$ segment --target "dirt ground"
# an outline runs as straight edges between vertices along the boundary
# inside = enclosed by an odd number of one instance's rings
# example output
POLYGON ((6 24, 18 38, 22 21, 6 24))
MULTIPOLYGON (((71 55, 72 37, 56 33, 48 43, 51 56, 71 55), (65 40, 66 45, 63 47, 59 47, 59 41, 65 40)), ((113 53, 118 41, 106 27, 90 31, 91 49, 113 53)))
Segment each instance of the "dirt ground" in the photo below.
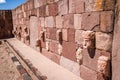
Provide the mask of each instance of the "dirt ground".
POLYGON ((22 80, 22 79, 18 71, 17 70, 15 65, 12 61, 9 55, 5 49, 5 44, 3 43, 1 44, 0 42, 0 80, 22 80))

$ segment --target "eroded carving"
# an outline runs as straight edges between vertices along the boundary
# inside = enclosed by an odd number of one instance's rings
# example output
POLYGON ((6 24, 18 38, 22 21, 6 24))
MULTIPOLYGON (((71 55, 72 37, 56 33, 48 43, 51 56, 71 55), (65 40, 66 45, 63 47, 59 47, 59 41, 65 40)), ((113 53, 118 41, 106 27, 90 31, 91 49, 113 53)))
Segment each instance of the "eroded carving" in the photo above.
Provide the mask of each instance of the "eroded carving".
POLYGON ((100 56, 98 59, 98 72, 102 73, 104 76, 109 76, 110 72, 110 67, 109 69, 110 63, 109 62, 109 58, 105 56, 100 56))
POLYGON ((83 31, 82 35, 83 39, 83 48, 95 48, 95 33, 92 31, 83 31))

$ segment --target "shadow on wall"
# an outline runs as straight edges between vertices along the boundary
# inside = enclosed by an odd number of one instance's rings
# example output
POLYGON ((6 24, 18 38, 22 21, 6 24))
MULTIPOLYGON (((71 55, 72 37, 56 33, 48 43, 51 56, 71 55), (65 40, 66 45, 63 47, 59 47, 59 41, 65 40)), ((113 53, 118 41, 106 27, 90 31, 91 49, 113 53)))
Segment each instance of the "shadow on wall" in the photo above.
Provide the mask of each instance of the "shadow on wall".
POLYGON ((12 11, 8 10, 0 10, 0 39, 9 38, 14 37, 12 33, 13 28, 12 17, 12 11))

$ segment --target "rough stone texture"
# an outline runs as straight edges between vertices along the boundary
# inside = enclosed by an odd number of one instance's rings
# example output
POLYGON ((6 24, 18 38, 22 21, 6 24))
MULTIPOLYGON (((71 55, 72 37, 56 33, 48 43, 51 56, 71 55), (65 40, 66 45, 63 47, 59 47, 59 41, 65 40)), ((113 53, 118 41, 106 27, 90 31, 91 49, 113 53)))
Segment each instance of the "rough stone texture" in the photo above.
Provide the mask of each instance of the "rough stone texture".
POLYGON ((77 29, 81 29, 82 16, 81 14, 74 14, 74 28, 77 29))
POLYGON ((50 43, 50 51, 54 53, 58 54, 58 42, 57 41, 53 41, 53 39, 50 43))
POLYGON ((58 2, 58 11, 59 15, 63 15, 68 14, 68 8, 69 10, 68 5, 68 0, 62 0, 58 2))
POLYGON ((79 64, 64 57, 61 57, 60 61, 60 65, 64 67, 65 68, 66 68, 78 76, 80 76, 80 72, 79 68, 80 68, 79 64))
POLYGON ((78 44, 82 44, 83 40, 82 35, 79 34, 82 34, 83 30, 76 30, 75 33, 75 42, 78 44))
POLYGON ((45 18, 44 17, 40 17, 40 27, 45 27, 45 18))
POLYGON ((81 13, 85 11, 85 6, 84 8, 85 4, 84 1, 80 0, 69 0, 69 13, 81 13))
MULTIPOLYGON (((112 80, 119 80, 120 78, 119 74, 120 66, 119 68, 120 64, 120 53, 119 55, 120 50, 119 45, 120 47, 120 41, 119 43, 120 39, 120 36, 119 38, 120 34, 120 13, 115 17, 117 18, 116 21, 117 19, 114 29, 114 35, 113 40, 112 53, 112 80)), ((117 0, 118 2, 120 1, 118 0, 117 0)))
POLYGON ((80 74, 81 78, 83 78, 85 80, 97 80, 97 72, 94 71, 82 65, 80 67, 80 74))
POLYGON ((109 51, 111 51, 112 47, 112 42, 113 38, 112 40, 112 34, 108 34, 100 32, 96 32, 96 48, 99 49, 109 51))
POLYGON ((105 12, 101 12, 101 16, 100 25, 100 30, 104 32, 109 32, 113 31, 113 17, 114 19, 113 12, 111 11, 103 11, 105 12))
POLYGON ((98 58, 100 55, 100 51, 96 50, 96 51, 93 49, 89 50, 85 49, 84 48, 82 52, 83 56, 83 65, 93 70, 97 71, 97 64, 98 58))
POLYGON ((45 20, 45 27, 55 27, 55 18, 52 16, 48 17, 46 17, 45 20))
POLYGON ((63 18, 63 28, 74 28, 74 15, 72 14, 66 14, 68 15, 64 15, 63 18))
POLYGON ((70 42, 75 42, 75 29, 68 29, 68 35, 67 35, 69 43, 70 42))
POLYGON ((94 30, 96 26, 97 28, 99 25, 99 21, 100 17, 99 19, 99 13, 97 12, 91 12, 93 13, 90 12, 88 13, 83 13, 82 16, 82 24, 81 28, 85 30, 94 30))
POLYGON ((62 45, 63 49, 62 56, 63 56, 73 61, 76 61, 75 55, 76 51, 76 44, 71 42, 67 42, 63 41, 62 45))
POLYGON ((63 19, 62 16, 56 16, 56 28, 62 28, 63 24, 62 26, 63 23, 63 19))
POLYGON ((56 16, 58 13, 58 4, 56 3, 52 3, 54 4, 50 4, 49 7, 49 15, 52 16, 56 16))
POLYGON ((68 41, 68 30, 66 29, 62 29, 62 38, 64 41, 68 41))

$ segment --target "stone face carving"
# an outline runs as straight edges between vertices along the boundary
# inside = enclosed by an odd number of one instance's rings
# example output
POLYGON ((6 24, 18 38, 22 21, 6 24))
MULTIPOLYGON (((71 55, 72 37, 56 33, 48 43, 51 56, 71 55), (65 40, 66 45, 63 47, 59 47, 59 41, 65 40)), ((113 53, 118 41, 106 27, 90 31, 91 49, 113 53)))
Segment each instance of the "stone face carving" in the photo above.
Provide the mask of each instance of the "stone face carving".
POLYGON ((77 62, 79 64, 83 63, 81 62, 82 60, 82 50, 84 50, 80 47, 79 47, 76 52, 76 56, 77 62))
POLYGON ((110 71, 110 67, 108 66, 110 66, 109 62, 109 58, 105 56, 100 56, 98 59, 98 72, 99 72, 108 77, 109 77, 110 71))
POLYGON ((82 35, 83 39, 83 48, 95 48, 95 33, 92 31, 83 31, 82 35))

